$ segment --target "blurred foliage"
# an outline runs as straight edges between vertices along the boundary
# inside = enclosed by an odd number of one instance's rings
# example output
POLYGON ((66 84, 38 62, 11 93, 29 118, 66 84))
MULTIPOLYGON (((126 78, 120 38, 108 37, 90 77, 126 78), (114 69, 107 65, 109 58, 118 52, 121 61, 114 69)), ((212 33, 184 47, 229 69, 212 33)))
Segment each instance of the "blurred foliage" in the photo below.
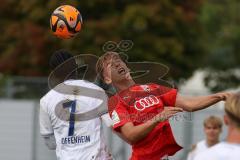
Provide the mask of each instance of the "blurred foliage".
POLYGON ((181 78, 189 78, 195 70, 204 65, 212 64, 211 69, 227 69, 222 64, 226 63, 227 68, 237 67, 237 57, 239 61, 239 54, 237 53, 240 30, 236 27, 240 20, 235 5, 239 7, 237 0, 228 1, 224 0, 207 1, 201 0, 160 0, 154 0, 150 1, 144 0, 91 0, 87 1, 71 0, 66 0, 62 1, 58 0, 1 0, 0 11, 0 28, 2 31, 0 38, 0 72, 11 75, 36 76, 47 76, 49 72, 48 62, 49 58, 54 51, 58 49, 64 48, 77 54, 82 53, 87 53, 94 54, 99 56, 103 54, 102 47, 106 41, 112 41, 119 42, 124 39, 128 39, 134 42, 133 48, 127 52, 131 61, 154 61, 161 62, 171 68, 170 76, 177 81, 181 78), (77 37, 67 40, 59 39, 52 35, 49 25, 49 19, 53 10, 63 4, 69 4, 74 6, 79 9, 83 17, 83 27, 77 37))
POLYGON ((203 5, 200 16, 200 21, 202 25, 204 30, 201 36, 201 43, 203 44, 205 52, 209 53, 208 54, 203 61, 203 67, 207 66, 207 75, 205 79, 206 85, 214 91, 218 91, 223 90, 227 88, 233 88, 239 87, 240 77, 240 18, 239 14, 240 6, 240 0, 230 0, 232 1, 224 0, 209 0, 203 5))
POLYGON ((21 0, 17 1, 13 0, 2 0, 0 8, 1 22, 0 28, 3 32, 0 38, 0 72, 7 74, 33 76, 45 76, 49 73, 48 60, 51 54, 57 49, 64 48, 76 53, 91 53, 97 55, 103 54, 102 47, 109 40, 117 42, 124 39, 128 39, 134 41, 134 47, 127 53, 131 59, 135 61, 142 60, 157 61, 162 62, 171 68, 173 78, 177 78, 181 77, 188 78, 199 64, 193 62, 202 56, 201 48, 197 42, 200 29, 197 21, 197 17, 201 2, 200 0, 196 0, 194 3, 189 0, 184 2, 177 0, 154 0, 150 2, 146 0, 135 1, 122 0, 124 1, 100 0, 83 1, 69 0, 62 1, 56 0, 21 0), (49 19, 51 14, 54 9, 62 4, 69 4, 78 8, 82 14, 83 18, 83 28, 77 37, 69 40, 61 40, 52 35, 49 26, 49 19))

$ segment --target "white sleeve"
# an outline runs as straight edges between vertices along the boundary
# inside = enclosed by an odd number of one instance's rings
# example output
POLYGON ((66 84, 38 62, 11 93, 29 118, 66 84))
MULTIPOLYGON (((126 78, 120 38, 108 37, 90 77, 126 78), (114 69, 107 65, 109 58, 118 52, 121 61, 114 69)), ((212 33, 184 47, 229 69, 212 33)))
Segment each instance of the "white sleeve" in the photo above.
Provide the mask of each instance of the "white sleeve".
POLYGON ((40 105, 39 117, 40 129, 40 134, 43 136, 53 135, 54 132, 53 131, 52 125, 50 119, 50 118, 47 112, 43 109, 44 105, 44 104, 41 100, 40 105))
POLYGON ((109 115, 109 113, 107 113, 103 115, 102 114, 101 118, 104 123, 107 127, 112 127, 113 126, 113 122, 109 115))

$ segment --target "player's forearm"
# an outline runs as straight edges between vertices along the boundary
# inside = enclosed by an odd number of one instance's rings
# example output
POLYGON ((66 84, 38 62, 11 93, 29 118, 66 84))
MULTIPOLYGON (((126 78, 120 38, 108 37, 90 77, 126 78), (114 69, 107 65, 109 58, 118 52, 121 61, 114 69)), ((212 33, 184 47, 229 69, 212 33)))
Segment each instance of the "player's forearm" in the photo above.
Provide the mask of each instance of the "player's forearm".
POLYGON ((138 143, 138 141, 143 139, 144 138, 155 128, 158 123, 159 122, 151 120, 149 121, 148 121, 145 123, 141 125, 136 126, 134 131, 134 135, 136 135, 134 139, 136 143, 137 141, 138 143))
POLYGON ((121 127, 121 132, 122 134, 128 142, 133 143, 135 143, 144 138, 158 125, 158 123, 162 122, 166 120, 172 116, 179 112, 182 112, 183 110, 182 108, 176 107, 166 106, 161 112, 156 115, 150 120, 140 125, 136 126, 134 126, 132 122, 129 122, 125 124, 125 125, 121 127))
POLYGON ((49 150, 55 150, 56 148, 56 141, 54 135, 51 135, 47 136, 43 136, 44 141, 46 146, 47 146, 49 150))
POLYGON ((179 107, 180 107, 187 111, 195 111, 199 110, 204 109, 222 100, 222 96, 221 98, 218 94, 214 94, 207 96, 191 97, 178 97, 176 102, 176 106, 179 107))
POLYGON ((128 124, 122 127, 121 128, 121 132, 125 138, 129 143, 133 144, 146 137, 156 126, 159 122, 152 120, 150 120, 140 125, 136 126, 135 126, 131 123, 132 124, 128 124))

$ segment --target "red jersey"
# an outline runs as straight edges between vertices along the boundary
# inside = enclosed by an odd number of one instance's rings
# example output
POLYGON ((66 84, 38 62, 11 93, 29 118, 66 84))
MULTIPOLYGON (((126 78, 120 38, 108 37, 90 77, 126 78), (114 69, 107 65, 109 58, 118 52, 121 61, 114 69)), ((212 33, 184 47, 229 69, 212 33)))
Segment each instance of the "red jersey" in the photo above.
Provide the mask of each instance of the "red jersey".
MULTIPOLYGON (((136 126, 141 124, 151 119, 163 110, 165 106, 175 106, 177 91, 178 90, 154 84, 149 84, 145 85, 135 85, 115 95, 109 99, 109 113, 114 123, 113 128, 118 132, 120 132, 120 127, 128 122, 132 122, 136 126)), ((165 121, 158 124, 145 138, 138 142, 132 145, 132 153, 131 160, 158 160, 162 157, 167 155, 169 156, 173 155, 182 148, 182 147, 177 144, 175 140, 172 132, 171 127, 168 121, 165 121)))

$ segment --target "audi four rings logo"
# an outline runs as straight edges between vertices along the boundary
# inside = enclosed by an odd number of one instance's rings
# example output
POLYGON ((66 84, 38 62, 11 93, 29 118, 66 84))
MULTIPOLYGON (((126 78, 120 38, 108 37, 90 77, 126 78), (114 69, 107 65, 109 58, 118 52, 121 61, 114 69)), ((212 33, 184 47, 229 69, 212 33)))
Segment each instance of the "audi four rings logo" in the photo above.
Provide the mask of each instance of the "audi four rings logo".
POLYGON ((143 98, 136 101, 135 100, 134 106, 136 110, 141 111, 142 111, 146 108, 148 108, 157 104, 159 104, 159 100, 156 96, 152 95, 151 95, 147 97, 145 97, 143 98))

